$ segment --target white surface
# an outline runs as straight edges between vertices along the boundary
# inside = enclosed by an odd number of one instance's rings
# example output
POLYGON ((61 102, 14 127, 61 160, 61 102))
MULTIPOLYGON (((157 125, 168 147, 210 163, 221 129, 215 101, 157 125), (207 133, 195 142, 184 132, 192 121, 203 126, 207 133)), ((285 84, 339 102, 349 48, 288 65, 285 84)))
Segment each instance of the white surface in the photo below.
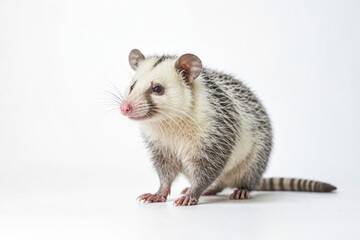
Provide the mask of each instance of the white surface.
MULTIPOLYGON (((0 2, 0 239, 135 239, 202 238, 207 235, 209 239, 235 238, 320 239, 359 238, 359 176, 360 68, 360 3, 356 1, 162 1, 4 1, 0 2), (133 72, 126 61, 131 48, 139 48, 144 54, 169 52, 179 54, 190 52, 197 54, 207 66, 233 73, 245 81, 262 99, 273 121, 275 137, 275 146, 266 176, 286 176, 318 179, 335 184, 340 189, 334 194, 286 193, 255 193, 249 202, 229 202, 226 197, 203 198, 198 206, 178 209, 171 204, 139 204, 134 200, 140 194, 157 190, 158 181, 141 141, 136 123, 120 116, 119 111, 108 112, 107 97, 103 90, 110 89, 109 81, 124 90, 133 72)), ((172 190, 171 202, 187 184, 181 177, 172 190)))
MULTIPOLYGON (((86 191, 82 188, 77 192, 66 191, 46 192, 34 194, 17 194, 11 197, 1 199, 0 213, 1 239, 182 239, 186 238, 195 239, 222 239, 226 238, 243 239, 356 239, 360 236, 359 223, 359 194, 355 189, 342 187, 342 191, 334 194, 262 192, 252 193, 252 199, 243 201, 227 200, 230 192, 214 197, 203 197, 198 206, 184 207, 173 206, 172 202, 178 194, 174 194, 167 203, 153 203, 145 204, 136 202, 134 198, 139 192, 120 190, 115 183, 109 187, 104 180, 105 189, 91 188, 84 183, 86 191)), ((115 175, 116 171, 109 171, 109 174, 115 175)))

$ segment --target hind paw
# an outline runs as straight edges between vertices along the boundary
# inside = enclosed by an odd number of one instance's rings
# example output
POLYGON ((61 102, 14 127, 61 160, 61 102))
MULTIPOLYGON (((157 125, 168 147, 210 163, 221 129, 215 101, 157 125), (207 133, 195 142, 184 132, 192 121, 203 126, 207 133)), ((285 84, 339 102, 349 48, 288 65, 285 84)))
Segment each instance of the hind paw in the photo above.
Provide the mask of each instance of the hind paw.
POLYGON ((244 189, 237 189, 230 195, 230 199, 237 200, 239 200, 250 199, 250 195, 248 190, 244 189))

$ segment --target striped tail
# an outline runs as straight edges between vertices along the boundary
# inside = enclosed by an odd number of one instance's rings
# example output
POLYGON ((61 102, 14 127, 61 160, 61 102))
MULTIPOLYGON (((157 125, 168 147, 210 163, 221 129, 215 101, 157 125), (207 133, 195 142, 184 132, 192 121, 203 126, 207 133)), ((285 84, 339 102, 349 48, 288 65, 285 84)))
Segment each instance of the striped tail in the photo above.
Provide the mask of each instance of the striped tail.
POLYGON ((254 190, 261 191, 295 191, 318 192, 331 192, 336 189, 336 187, 327 183, 325 183, 317 181, 301 179, 289 178, 264 178, 260 186, 259 186, 254 190))

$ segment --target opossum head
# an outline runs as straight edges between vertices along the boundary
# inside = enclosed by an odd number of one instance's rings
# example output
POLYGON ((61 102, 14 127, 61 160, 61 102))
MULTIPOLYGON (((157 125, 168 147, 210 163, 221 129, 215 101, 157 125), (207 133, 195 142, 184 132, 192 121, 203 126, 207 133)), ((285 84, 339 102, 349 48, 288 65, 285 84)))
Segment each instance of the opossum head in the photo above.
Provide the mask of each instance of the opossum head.
POLYGON ((133 49, 129 55, 129 62, 132 69, 136 71, 131 83, 124 94, 125 99, 120 107, 122 114, 134 120, 149 121, 160 121, 172 118, 172 119, 186 117, 193 103, 193 90, 194 80, 200 75, 202 68, 201 60, 196 56, 192 54, 185 54, 179 57, 171 56, 155 56, 145 57, 138 49, 133 49))

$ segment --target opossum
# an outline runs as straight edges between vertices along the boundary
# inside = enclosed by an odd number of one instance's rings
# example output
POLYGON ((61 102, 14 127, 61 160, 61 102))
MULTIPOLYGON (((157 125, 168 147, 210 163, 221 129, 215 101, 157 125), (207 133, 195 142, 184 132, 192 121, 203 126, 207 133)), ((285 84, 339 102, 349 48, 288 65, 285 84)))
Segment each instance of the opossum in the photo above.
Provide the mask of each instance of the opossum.
POLYGON ((183 195, 173 203, 180 206, 197 205, 200 195, 214 195, 226 188, 235 188, 234 192, 230 195, 230 199, 249 199, 249 192, 253 190, 274 191, 297 191, 330 192, 337 188, 326 183, 316 181, 288 178, 273 178, 261 179, 267 165, 272 147, 272 129, 269 117, 262 103, 244 83, 230 75, 204 67, 200 59, 195 54, 185 54, 179 57, 172 55, 154 55, 146 57, 137 49, 133 49, 129 55, 129 64, 136 72, 120 106, 122 114, 139 122, 144 141, 152 156, 152 161, 160 180, 159 190, 153 194, 149 193, 141 195, 139 199, 145 202, 166 202, 172 184, 176 177, 181 173, 187 177, 192 186, 181 191, 183 195))

